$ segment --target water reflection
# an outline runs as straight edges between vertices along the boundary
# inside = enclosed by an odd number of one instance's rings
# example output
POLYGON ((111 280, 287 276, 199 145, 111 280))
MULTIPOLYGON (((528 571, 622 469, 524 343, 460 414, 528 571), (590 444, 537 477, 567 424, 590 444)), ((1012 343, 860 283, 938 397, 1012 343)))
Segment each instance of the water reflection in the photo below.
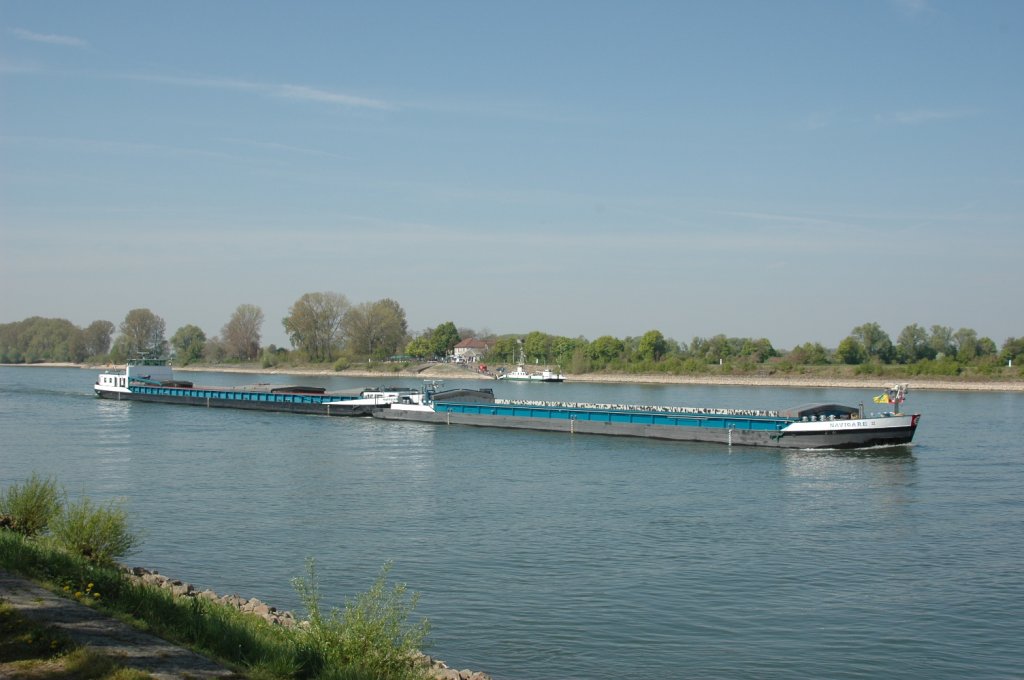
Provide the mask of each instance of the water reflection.
POLYGON ((96 444, 91 446, 91 466, 98 484, 93 493, 119 493, 123 491, 127 477, 127 470, 132 458, 132 436, 133 432, 131 407, 130 403, 99 399, 95 399, 94 418, 89 428, 89 434, 96 444))
POLYGON ((816 513, 825 525, 833 521, 859 521, 870 525, 872 521, 899 522, 904 518, 906 506, 914 501, 913 488, 917 480, 917 464, 910 445, 848 450, 797 450, 784 452, 781 459, 784 471, 790 481, 785 488, 787 508, 800 513, 816 513))

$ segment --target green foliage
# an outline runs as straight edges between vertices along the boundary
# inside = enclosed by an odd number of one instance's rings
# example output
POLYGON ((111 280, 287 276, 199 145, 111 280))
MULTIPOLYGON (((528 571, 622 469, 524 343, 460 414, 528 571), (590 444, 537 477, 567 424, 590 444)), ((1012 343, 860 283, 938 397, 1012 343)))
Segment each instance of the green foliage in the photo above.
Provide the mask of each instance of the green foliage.
POLYGON ((289 359, 289 352, 283 348, 278 348, 272 344, 262 350, 260 361, 262 368, 271 368, 286 363, 289 359))
POLYGON ((399 353, 409 339, 405 312, 396 301, 386 298, 373 303, 365 303, 352 308, 345 315, 343 325, 349 351, 359 356, 377 359, 383 359, 399 353))
POLYGON ((127 313, 119 328, 121 335, 119 340, 123 343, 120 349, 130 357, 140 353, 158 356, 165 354, 167 349, 167 343, 164 337, 166 325, 163 319, 146 308, 136 308, 127 313))
POLYGON ((955 377, 961 373, 962 367, 954 357, 946 355, 935 359, 928 359, 919 361, 907 368, 911 375, 916 375, 934 377, 955 377))
POLYGON ((495 340, 485 358, 487 362, 496 363, 502 362, 515 363, 518 359, 519 345, 517 336, 505 336, 495 340))
POLYGON ((129 530, 126 510, 113 500, 106 505, 98 505, 84 497, 78 502, 68 505, 62 514, 55 518, 51 526, 55 538, 60 545, 70 552, 101 564, 111 563, 117 558, 127 555, 140 543, 140 539, 129 530))
POLYGON ((620 340, 608 335, 599 337, 589 344, 589 356, 596 361, 606 364, 618 358, 624 350, 624 343, 620 340))
POLYGON ((424 333, 409 341, 405 348, 405 353, 419 359, 426 359, 432 357, 432 352, 429 335, 424 333))
POLYGON ((66 319, 32 317, 19 322, 0 324, 0 363, 77 362, 84 361, 87 357, 104 353, 109 345, 109 332, 104 341, 103 332, 110 322, 94 321, 87 330, 82 330, 66 319))
POLYGON ((896 344, 896 360, 902 363, 912 363, 922 359, 934 359, 935 353, 929 342, 928 335, 924 328, 917 324, 911 324, 901 331, 896 344))
POLYGON ((293 579, 292 584, 307 610, 310 626, 300 633, 298 643, 303 651, 306 670, 318 676, 321 670, 336 669, 358 670, 380 678, 415 679, 427 677, 425 669, 415 666, 411 661, 415 653, 423 649, 429 632, 429 622, 425 618, 415 625, 409 622, 418 600, 417 594, 408 595, 404 583, 388 587, 387 578, 392 564, 385 564, 371 588, 345 604, 343 613, 336 608, 327 612, 323 611, 314 559, 307 562, 307 576, 293 579))
POLYGON ((784 359, 784 363, 790 365, 825 365, 829 363, 828 352, 820 343, 812 343, 808 342, 791 350, 784 359))
POLYGON ((448 321, 441 324, 431 332, 430 344, 433 355, 439 357, 447 356, 462 339, 455 325, 452 321, 448 321))
MULTIPOLYGON (((322 624, 318 633, 314 626, 290 628, 279 626, 220 603, 200 598, 176 598, 169 590, 128 580, 123 570, 115 565, 100 564, 66 552, 49 542, 29 539, 12 532, 0 532, 0 567, 40 582, 47 587, 129 619, 146 630, 236 668, 249 678, 310 678, 338 680, 427 679, 427 670, 411 664, 412 650, 422 649, 426 625, 399 627, 393 648, 378 634, 396 630, 394 622, 405 624, 412 607, 404 600, 404 585, 390 590, 380 580, 369 593, 356 597, 350 608, 364 601, 381 604, 383 608, 362 607, 369 615, 350 619, 372 622, 367 628, 353 627, 351 635, 365 635, 373 644, 365 648, 385 650, 365 660, 343 654, 328 658, 326 650, 360 649, 361 640, 350 640, 341 648, 338 636, 324 638, 322 624), (329 658, 343 659, 341 666, 327 662, 329 658)), ((340 627, 346 625, 345 615, 332 614, 340 627)), ((70 677, 93 677, 75 672, 70 677)))
POLYGON ((82 332, 85 351, 87 357, 99 357, 105 355, 109 352, 115 327, 112 322, 104 320, 98 320, 93 322, 87 327, 82 332))
POLYGON ((343 320, 351 305, 344 295, 331 292, 304 293, 289 309, 289 315, 282 320, 283 325, 293 346, 303 352, 312 362, 325 362, 332 361, 340 347, 343 334, 343 320))
POLYGON ((1024 363, 1024 337, 1017 338, 1012 336, 1006 340, 999 355, 1000 361, 1004 363, 1012 362, 1019 365, 1024 363))
POLYGON ((662 333, 657 330, 649 330, 638 342, 637 353, 641 358, 656 361, 662 360, 667 350, 667 343, 662 333))
POLYGON ((259 356, 260 348, 261 329, 264 319, 264 315, 260 307, 250 304, 243 304, 238 306, 227 323, 221 329, 221 339, 230 358, 246 361, 253 361, 259 356))
POLYGON ((848 336, 841 341, 835 353, 837 361, 844 364, 853 365, 857 365, 863 363, 867 360, 867 353, 862 343, 856 337, 848 336))
POLYGON ((13 484, 4 491, 0 491, 0 526, 5 526, 24 536, 32 536, 44 532, 61 511, 62 505, 62 494, 53 478, 44 479, 33 473, 23 485, 13 484))
POLYGON ((537 331, 532 331, 523 338, 523 350, 527 363, 535 363, 540 362, 547 363, 551 361, 553 352, 552 347, 553 336, 537 331))
POLYGON ((205 333, 197 326, 189 324, 178 329, 172 337, 170 342, 173 349, 176 363, 182 365, 187 365, 203 358, 207 339, 205 333))

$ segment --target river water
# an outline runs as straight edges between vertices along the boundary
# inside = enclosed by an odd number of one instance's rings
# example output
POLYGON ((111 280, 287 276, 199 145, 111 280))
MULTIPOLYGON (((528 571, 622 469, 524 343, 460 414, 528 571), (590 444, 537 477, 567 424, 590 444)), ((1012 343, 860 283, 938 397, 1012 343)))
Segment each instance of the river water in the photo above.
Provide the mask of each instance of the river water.
MULTIPOLYGON (((289 580, 303 574, 306 557, 316 558, 325 605, 334 606, 370 586, 384 562, 393 561, 392 577, 421 594, 417 613, 432 620, 431 652, 456 667, 485 671, 497 679, 669 677, 712 678, 1020 678, 1024 670, 1024 393, 911 392, 906 409, 924 414, 913 446, 861 451, 784 451, 726 446, 106 401, 93 397, 94 372, 75 369, 0 367, 0 485, 23 481, 31 472, 55 476, 73 497, 124 498, 144 545, 125 560, 224 594, 238 593, 303 613, 289 580)), ((498 397, 620 403, 781 409, 814 400, 873 406, 865 390, 749 387, 494 383, 498 397)), ((260 381, 350 388, 373 383, 334 377, 245 376, 205 373, 188 376, 198 384, 229 385, 260 381)))

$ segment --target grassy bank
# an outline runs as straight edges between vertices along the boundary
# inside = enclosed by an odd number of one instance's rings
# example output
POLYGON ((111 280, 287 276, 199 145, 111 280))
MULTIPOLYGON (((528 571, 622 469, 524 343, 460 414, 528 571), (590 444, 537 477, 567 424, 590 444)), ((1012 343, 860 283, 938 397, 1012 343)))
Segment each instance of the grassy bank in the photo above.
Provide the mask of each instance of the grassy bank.
MULTIPOLYGON (((372 587, 338 609, 322 605, 314 563, 308 560, 305 576, 295 578, 292 583, 308 613, 308 621, 286 628, 208 598, 176 596, 173 592, 134 579, 113 560, 127 554, 138 541, 127 528, 127 518, 116 504, 97 505, 84 498, 71 504, 53 479, 33 475, 23 484, 13 484, 0 492, 0 569, 22 576, 52 591, 196 652, 254 679, 302 678, 354 680, 388 678, 415 680, 429 677, 428 668, 412 661, 425 645, 430 622, 410 623, 417 597, 407 595, 404 584, 388 587, 386 564, 372 587)), ((66 645, 56 640, 52 645, 54 654, 66 645)))
MULTIPOLYGON (((324 611, 320 606, 313 571, 303 580, 303 599, 316 611, 309 624, 288 629, 220 603, 196 597, 177 597, 168 590, 136 582, 116 565, 101 565, 59 549, 43 541, 27 538, 9 530, 0 531, 0 568, 32 580, 55 593, 61 594, 159 637, 188 648, 242 674, 258 680, 312 678, 354 680, 389 678, 418 680, 429 677, 425 669, 412 664, 409 647, 422 647, 422 636, 412 635, 399 645, 394 638, 396 625, 404 625, 408 609, 396 605, 382 579, 356 601, 371 599, 359 610, 360 628, 353 630, 351 622, 338 610, 324 611)), ((50 642, 52 637, 32 648, 30 657, 41 663, 60 663, 70 648, 66 641, 50 642)), ((74 662, 80 665, 96 655, 85 655, 74 662)), ((42 640, 46 635, 42 630, 30 639, 42 640)), ((97 656, 96 665, 107 663, 97 656)), ((80 677, 107 677, 100 674, 80 677)))

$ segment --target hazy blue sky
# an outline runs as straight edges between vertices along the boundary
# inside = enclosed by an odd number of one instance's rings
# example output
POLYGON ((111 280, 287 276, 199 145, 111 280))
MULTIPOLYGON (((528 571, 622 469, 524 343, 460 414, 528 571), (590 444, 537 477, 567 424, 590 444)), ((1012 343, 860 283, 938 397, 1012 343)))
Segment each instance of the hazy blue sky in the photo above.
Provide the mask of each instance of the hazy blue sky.
POLYGON ((356 304, 391 297, 403 305, 413 331, 449 320, 480 330, 626 337, 654 329, 681 341, 716 335, 766 337, 779 349, 814 340, 832 348, 857 325, 876 321, 894 338, 910 323, 972 328, 998 343, 1024 332, 1024 2, 913 0, 396 2, 15 2, 0 0, 0 323, 35 315, 120 322, 131 308, 148 307, 167 321, 167 336, 190 322, 215 335, 240 303, 257 304, 265 311, 264 342, 287 343, 280 321, 306 291, 339 291, 356 304))

